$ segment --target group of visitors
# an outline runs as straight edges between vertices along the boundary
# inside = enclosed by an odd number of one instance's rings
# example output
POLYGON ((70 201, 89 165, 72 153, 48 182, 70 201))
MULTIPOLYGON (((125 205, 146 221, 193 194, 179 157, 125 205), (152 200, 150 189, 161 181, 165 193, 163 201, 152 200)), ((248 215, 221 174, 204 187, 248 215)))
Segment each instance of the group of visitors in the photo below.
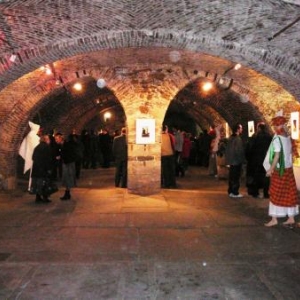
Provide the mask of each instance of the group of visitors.
MULTIPOLYGON (((71 200, 71 188, 76 186, 76 179, 80 179, 81 168, 96 168, 99 157, 99 151, 101 151, 101 160, 103 168, 109 168, 110 162, 113 158, 113 137, 111 137, 106 129, 103 130, 97 135, 92 131, 83 130, 81 135, 77 135, 75 129, 71 134, 66 137, 60 132, 52 133, 54 132, 47 133, 40 129, 38 133, 41 142, 34 149, 32 159, 33 163, 31 175, 31 186, 30 190, 36 195, 36 203, 48 203, 52 201, 49 199, 50 193, 49 183, 53 185, 56 180, 61 179, 62 184, 65 188, 65 194, 59 199, 64 200, 71 200)), ((122 184, 123 188, 127 179, 125 176, 125 170, 117 176, 124 176, 122 184)), ((117 162, 119 163, 120 159, 118 155, 117 162)), ((117 170, 121 169, 118 165, 117 170)), ((123 163, 122 170, 125 167, 123 163)), ((126 158, 127 160, 127 151, 126 158)))
POLYGON ((81 161, 83 149, 81 144, 77 139, 76 134, 70 134, 66 140, 63 135, 64 134, 58 132, 53 135, 39 131, 40 143, 34 149, 32 157, 33 162, 31 176, 32 180, 31 191, 36 194, 36 202, 48 203, 52 201, 49 198, 51 191, 48 184, 52 184, 57 178, 58 175, 62 180, 62 184, 65 188, 65 194, 59 199, 64 200, 71 200, 71 195, 70 191, 72 187, 76 186, 76 162, 81 161))
MULTIPOLYGON (((246 183, 249 195, 255 198, 259 197, 259 190, 262 189, 264 198, 270 198, 269 215, 273 218, 264 226, 271 227, 278 225, 278 217, 289 217, 283 224, 292 227, 295 223, 295 215, 299 214, 298 195, 293 170, 293 155, 297 155, 295 146, 285 127, 286 119, 282 116, 278 116, 272 119, 272 123, 275 132, 274 137, 269 133, 266 126, 263 122, 258 123, 255 134, 244 144, 242 137, 243 128, 241 124, 237 124, 232 127, 232 134, 229 138, 225 138, 224 129, 217 127, 203 132, 202 141, 208 144, 207 153, 202 152, 203 156, 202 165, 207 167, 210 175, 216 175, 220 170, 218 166, 218 158, 222 158, 222 163, 228 167, 228 196, 234 198, 242 198, 243 196, 240 192, 240 180, 244 165, 246 165, 246 183)), ((36 195, 36 202, 50 203, 49 195, 45 190, 45 179, 55 180, 59 175, 65 188, 65 194, 59 199, 64 200, 71 199, 71 188, 76 186, 76 178, 79 178, 81 167, 88 167, 87 160, 91 161, 91 167, 95 167, 93 155, 87 155, 87 149, 93 149, 93 135, 88 135, 86 131, 81 137, 74 132, 65 139, 62 133, 51 135, 40 132, 40 143, 34 150, 32 158, 33 162, 32 173, 32 189, 36 195)), ((184 177, 188 167, 192 144, 191 136, 177 128, 170 130, 164 124, 161 137, 161 185, 165 188, 177 188, 176 176, 184 177)), ((103 143, 102 148, 103 154, 103 167, 108 168, 112 155, 116 163, 115 178, 115 187, 127 188, 127 148, 126 129, 122 128, 120 136, 117 132, 114 139, 108 138, 108 131, 103 131, 98 137, 103 143), (104 144, 107 149, 103 151, 104 144)))
POLYGON ((263 190, 264 198, 269 198, 269 215, 272 219, 264 225, 268 227, 278 226, 278 218, 288 217, 283 226, 293 227, 295 224, 295 216, 299 214, 298 192, 293 171, 293 156, 298 157, 297 151, 293 141, 288 133, 286 126, 287 120, 282 116, 277 116, 271 120, 275 133, 273 137, 267 132, 265 123, 258 123, 256 132, 252 138, 250 138, 245 148, 243 142, 240 136, 243 129, 241 124, 238 124, 233 127, 233 133, 230 137, 226 146, 225 155, 226 162, 229 166, 228 191, 229 196, 235 198, 240 198, 244 196, 239 193, 242 165, 247 161, 247 182, 248 194, 256 198, 259 194, 259 189, 263 190))

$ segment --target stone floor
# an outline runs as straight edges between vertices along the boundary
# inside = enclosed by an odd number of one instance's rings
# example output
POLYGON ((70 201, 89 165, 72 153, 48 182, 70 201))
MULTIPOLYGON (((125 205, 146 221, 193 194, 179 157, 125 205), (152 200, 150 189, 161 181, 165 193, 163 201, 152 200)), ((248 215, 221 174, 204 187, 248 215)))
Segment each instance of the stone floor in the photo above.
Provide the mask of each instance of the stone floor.
POLYGON ((0 299, 124 299, 209 299, 231 300, 256 299, 260 300, 277 299, 300 299, 300 228, 287 229, 282 226, 274 228, 264 228, 263 223, 268 220, 267 213, 268 200, 251 198, 235 199, 227 197, 226 182, 207 175, 207 170, 193 166, 185 177, 178 180, 179 188, 175 190, 162 190, 159 195, 143 197, 128 194, 127 190, 113 187, 113 169, 83 170, 83 177, 73 191, 71 201, 59 201, 63 189, 53 195, 51 204, 34 204, 33 197, 26 192, 26 182, 20 180, 19 189, 13 192, 0 191, 0 299))

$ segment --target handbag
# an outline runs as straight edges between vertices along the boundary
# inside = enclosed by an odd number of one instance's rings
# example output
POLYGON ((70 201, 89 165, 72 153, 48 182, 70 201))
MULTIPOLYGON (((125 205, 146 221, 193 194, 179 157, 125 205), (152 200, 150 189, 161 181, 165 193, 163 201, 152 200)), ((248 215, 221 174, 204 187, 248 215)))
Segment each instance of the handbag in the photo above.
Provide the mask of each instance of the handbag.
POLYGON ((266 172, 271 168, 270 157, 271 147, 271 143, 266 154, 265 158, 263 162, 263 165, 266 171, 266 172))
MULTIPOLYGON (((274 150, 273 141, 276 137, 274 137, 271 143, 267 152, 264 160, 263 165, 266 171, 268 171, 271 167, 275 154, 274 150)), ((280 176, 282 176, 284 172, 285 166, 284 159, 284 155, 282 142, 279 136, 277 136, 279 140, 281 147, 279 159, 276 169, 280 171, 279 172, 280 176)))

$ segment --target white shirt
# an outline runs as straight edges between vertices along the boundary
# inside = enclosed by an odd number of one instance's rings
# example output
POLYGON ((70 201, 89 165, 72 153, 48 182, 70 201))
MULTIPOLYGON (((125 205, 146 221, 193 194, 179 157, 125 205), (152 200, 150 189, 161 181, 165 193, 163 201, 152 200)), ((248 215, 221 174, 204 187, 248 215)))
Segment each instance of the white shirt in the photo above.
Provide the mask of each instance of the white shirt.
POLYGON ((279 139, 279 137, 282 143, 284 155, 285 168, 289 168, 293 166, 292 155, 292 144, 290 136, 285 137, 280 135, 281 136, 275 135, 273 140, 272 142, 274 147, 274 151, 276 152, 280 152, 281 150, 281 145, 279 139))

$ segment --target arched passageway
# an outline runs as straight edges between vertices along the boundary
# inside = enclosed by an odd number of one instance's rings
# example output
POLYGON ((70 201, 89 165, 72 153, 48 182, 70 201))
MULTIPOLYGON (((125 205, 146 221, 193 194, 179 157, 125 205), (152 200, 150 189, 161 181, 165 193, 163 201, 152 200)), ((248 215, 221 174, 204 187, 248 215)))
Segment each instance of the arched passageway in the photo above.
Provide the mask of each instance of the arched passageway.
POLYGON ((166 9, 165 3, 153 5, 143 2, 136 5, 117 4, 113 9, 104 1, 100 6, 88 2, 74 7, 70 4, 60 4, 40 7, 41 3, 31 6, 29 0, 0 4, 1 23, 0 48, 0 115, 1 119, 0 152, 1 179, 5 188, 15 188, 17 152, 26 132, 29 119, 44 122, 50 127, 80 130, 86 126, 97 126, 102 123, 98 115, 114 105, 117 98, 125 113, 120 119, 120 124, 126 121, 128 128, 130 174, 129 191, 146 193, 159 191, 160 126, 171 101, 182 107, 201 128, 224 121, 230 125, 241 120, 245 125, 250 120, 257 121, 263 119, 268 123, 276 112, 283 108, 287 117, 292 111, 300 111, 298 101, 300 93, 298 81, 299 68, 296 21, 280 38, 268 38, 273 30, 287 24, 282 12, 296 19, 299 7, 282 1, 276 3, 269 1, 263 4, 259 1, 236 2, 234 11, 222 2, 216 2, 215 7, 208 1, 185 4, 177 10, 166 9), (136 122, 138 118, 155 120, 155 143, 146 147, 135 143, 136 122), (198 87, 206 79, 216 84, 220 89, 209 95, 202 95, 198 87), (72 88, 75 82, 90 83, 84 95, 73 93, 72 88), (105 79, 106 87, 98 88, 95 84, 98 79, 105 79), (49 27, 45 27, 40 20, 46 13, 49 27), (241 62, 242 68, 236 71, 232 67, 241 62), (72 11, 72 15, 66 15, 64 11, 72 11), (75 27, 79 20, 82 28, 75 27), (151 18, 144 17, 151 12, 151 18), (32 26, 24 26, 30 21, 32 26), (22 10, 22 19, 18 14, 22 10), (194 20, 187 22, 187 17, 194 20), (32 23, 33 18, 39 21, 32 23))

